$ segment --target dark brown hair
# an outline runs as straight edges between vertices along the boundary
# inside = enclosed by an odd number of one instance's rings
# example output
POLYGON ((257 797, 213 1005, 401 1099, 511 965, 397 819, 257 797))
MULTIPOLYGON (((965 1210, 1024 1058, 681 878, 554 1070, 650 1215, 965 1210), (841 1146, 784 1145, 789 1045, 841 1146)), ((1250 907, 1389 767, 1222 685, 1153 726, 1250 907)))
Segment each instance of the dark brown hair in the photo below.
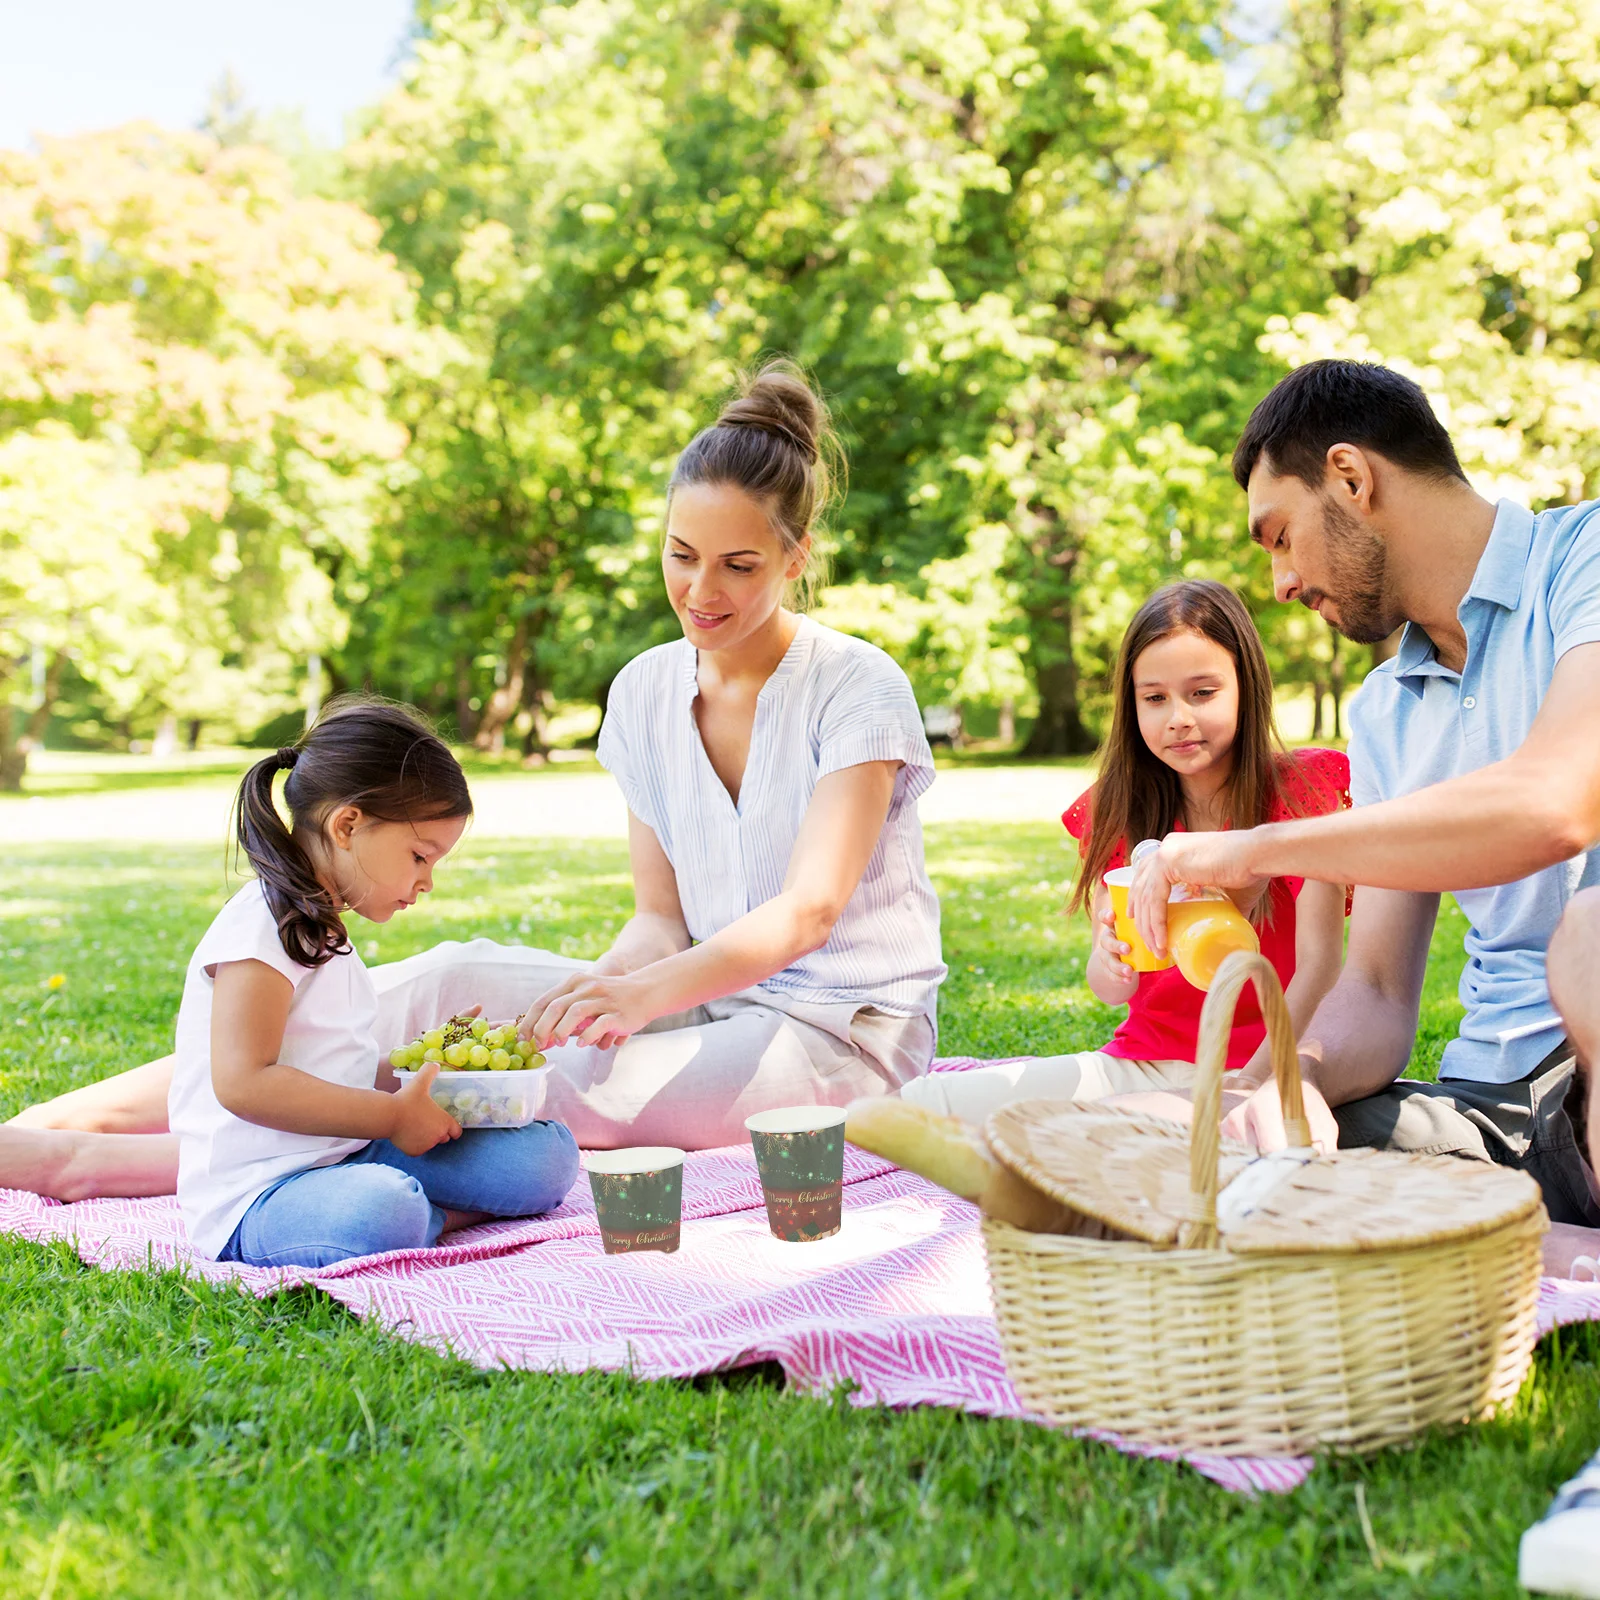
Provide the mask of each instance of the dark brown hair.
POLYGON ((1242 602, 1225 585, 1209 580, 1187 580, 1160 589, 1143 604, 1124 634, 1116 665, 1111 729, 1101 752, 1099 771, 1090 802, 1090 831, 1082 843, 1082 866, 1068 908, 1092 910, 1094 894, 1120 843, 1130 850, 1139 841, 1169 834, 1184 816, 1181 777, 1149 749, 1140 731, 1134 683, 1134 666, 1145 649, 1176 633, 1189 630, 1215 642, 1231 654, 1238 678, 1239 713, 1232 753, 1233 769, 1223 794, 1229 825, 1250 828, 1266 821, 1279 801, 1298 809, 1283 780, 1291 760, 1278 741, 1273 719, 1273 688, 1258 630, 1242 602))
POLYGON ((332 812, 353 805, 373 820, 416 822, 471 816, 472 803, 463 772, 448 747, 407 708, 386 702, 348 696, 331 702, 301 740, 256 763, 244 777, 235 802, 237 845, 256 872, 287 956, 302 965, 316 967, 351 948, 337 905, 318 879, 312 859, 298 836, 321 829, 332 812), (282 794, 293 824, 287 827, 272 798, 277 772, 288 771, 282 794))
POLYGON ((1247 489, 1251 473, 1264 455, 1272 472, 1297 478, 1319 491, 1327 474, 1327 451, 1341 442, 1368 450, 1409 471, 1438 480, 1466 480, 1450 436, 1435 415, 1423 390, 1411 379, 1379 364, 1326 358, 1308 363, 1287 374, 1255 407, 1233 453, 1232 470, 1239 487, 1247 489))
MULTIPOLYGON (((738 396, 724 406, 715 423, 696 434, 677 460, 667 493, 693 485, 724 485, 740 489, 761 504, 786 556, 791 556, 818 523, 844 485, 845 463, 824 402, 798 365, 786 358, 774 358, 740 381, 738 396)), ((802 603, 822 580, 823 558, 813 545, 805 571, 797 582, 802 603)))

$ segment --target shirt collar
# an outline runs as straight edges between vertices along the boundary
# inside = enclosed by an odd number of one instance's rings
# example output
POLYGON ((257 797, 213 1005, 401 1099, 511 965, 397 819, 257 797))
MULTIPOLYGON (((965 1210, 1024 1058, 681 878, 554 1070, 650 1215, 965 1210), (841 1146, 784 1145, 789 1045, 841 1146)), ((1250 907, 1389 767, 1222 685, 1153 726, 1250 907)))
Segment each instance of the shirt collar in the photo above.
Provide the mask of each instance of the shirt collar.
MULTIPOLYGON (((817 625, 809 615, 801 614, 797 631, 790 645, 758 695, 758 699, 780 692, 795 668, 804 649, 803 641, 808 642, 817 625)), ((683 639, 681 685, 686 698, 692 700, 698 696, 698 652, 687 639, 683 639)))
MULTIPOLYGON (((1533 513, 1509 500, 1498 501, 1490 535, 1458 613, 1471 639, 1473 630, 1465 614, 1469 600, 1482 600, 1512 611, 1519 604, 1534 528, 1533 513)), ((1424 688, 1422 680, 1434 676, 1453 678, 1457 676, 1438 661, 1433 641, 1425 631, 1412 622, 1406 625, 1393 668, 1396 679, 1418 696, 1424 688)))

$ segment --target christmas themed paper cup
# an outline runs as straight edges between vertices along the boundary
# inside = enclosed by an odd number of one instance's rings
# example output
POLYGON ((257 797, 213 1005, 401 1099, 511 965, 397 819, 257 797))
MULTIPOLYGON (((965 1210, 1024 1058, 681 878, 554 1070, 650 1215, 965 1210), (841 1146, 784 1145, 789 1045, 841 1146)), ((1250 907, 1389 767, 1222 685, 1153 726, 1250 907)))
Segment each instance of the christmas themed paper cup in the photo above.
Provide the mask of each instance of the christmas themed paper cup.
POLYGON ((675 1252, 680 1246, 683 1151, 668 1147, 637 1147, 619 1150, 590 1152, 586 1163, 606 1254, 646 1251, 675 1252))
POLYGON ((746 1119, 756 1154, 771 1230, 776 1237, 787 1242, 807 1242, 827 1238, 838 1232, 841 1224, 845 1110, 833 1107, 805 1106, 763 1112, 746 1119))

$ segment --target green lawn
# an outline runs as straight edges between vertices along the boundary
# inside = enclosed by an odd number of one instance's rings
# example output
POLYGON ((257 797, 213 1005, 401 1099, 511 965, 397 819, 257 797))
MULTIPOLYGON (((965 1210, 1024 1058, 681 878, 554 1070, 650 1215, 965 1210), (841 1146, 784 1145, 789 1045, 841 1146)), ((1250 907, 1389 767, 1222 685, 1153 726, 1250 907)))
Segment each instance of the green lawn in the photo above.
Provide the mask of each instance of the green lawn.
MULTIPOLYGON (((313 1292, 261 1302, 165 1277, 110 1276, 83 1269, 69 1251, 0 1240, 0 1597, 153 1596, 788 1596, 1513 1594, 1516 1536, 1600 1439, 1600 1340, 1585 1331, 1549 1341, 1513 1415, 1364 1463, 1325 1461, 1296 1495, 1249 1502, 1191 1474, 1031 1427, 933 1411, 891 1414, 793 1396, 766 1370, 696 1384, 482 1373, 387 1337, 313 1292)), ((226 892, 220 849, 8 847, 0 919, 0 1113, 165 1049, 188 951, 226 892)), ((992 1055, 1087 1046, 1104 1039, 1111 1019, 1080 984, 1086 931, 1059 916, 1067 860, 1058 829, 931 828, 928 852, 945 904, 944 1048, 992 1055)), ((593 955, 629 903, 625 853, 619 845, 470 842, 429 903, 386 928, 356 935, 368 960, 401 957, 444 937, 481 933, 593 955)), ((1461 919, 1452 908, 1441 923, 1417 1064, 1429 1067, 1453 1028, 1461 919)))

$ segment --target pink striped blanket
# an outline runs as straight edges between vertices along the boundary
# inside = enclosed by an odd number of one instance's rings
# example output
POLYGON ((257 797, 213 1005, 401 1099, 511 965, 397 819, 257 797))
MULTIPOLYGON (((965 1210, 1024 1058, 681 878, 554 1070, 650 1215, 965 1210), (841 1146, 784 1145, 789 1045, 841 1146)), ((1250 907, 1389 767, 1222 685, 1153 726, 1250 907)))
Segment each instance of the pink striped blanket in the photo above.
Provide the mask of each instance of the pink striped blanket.
MULTIPOLYGON (((38 1241, 69 1240, 86 1263, 109 1271, 175 1267, 213 1281, 232 1280, 256 1295, 309 1283, 400 1336, 483 1366, 542 1371, 627 1370, 642 1378, 686 1377, 763 1361, 779 1362, 792 1385, 814 1393, 850 1384, 857 1405, 947 1405, 991 1416, 1028 1416, 1006 1375, 992 1314, 976 1210, 933 1185, 855 1150, 847 1151, 844 1226, 830 1241, 784 1245, 769 1233, 752 1151, 734 1147, 691 1155, 685 1163, 683 1247, 675 1254, 603 1255, 587 1183, 580 1182, 559 1210, 543 1218, 485 1225, 453 1235, 448 1246, 356 1259, 325 1269, 255 1269, 194 1259, 174 1199, 85 1201, 71 1206, 0 1188, 0 1229, 38 1241)), ((1311 1458, 1249 1459, 1195 1456, 1187 1464, 1228 1489, 1250 1493, 1293 1490, 1311 1470, 1311 1458)), ((1540 1327, 1600 1318, 1600 1285, 1546 1280, 1540 1292, 1540 1327)), ((1178 1458, 1112 1438, 1108 1442, 1133 1453, 1178 1458)))

